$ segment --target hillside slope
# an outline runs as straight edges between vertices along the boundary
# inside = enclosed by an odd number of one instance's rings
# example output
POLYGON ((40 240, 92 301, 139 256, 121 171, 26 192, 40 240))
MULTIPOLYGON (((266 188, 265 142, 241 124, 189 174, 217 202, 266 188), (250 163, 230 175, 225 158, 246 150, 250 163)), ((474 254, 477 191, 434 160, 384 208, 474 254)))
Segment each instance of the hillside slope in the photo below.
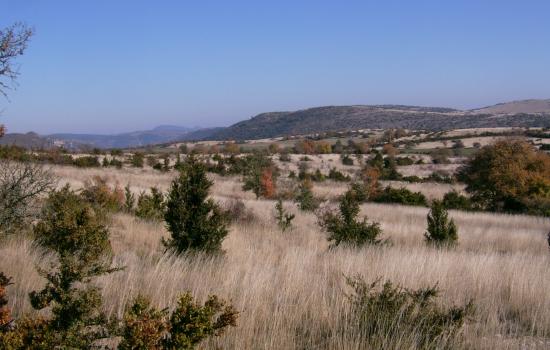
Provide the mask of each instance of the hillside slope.
POLYGON ((335 106, 319 107, 291 112, 273 112, 260 114, 248 120, 237 123, 214 134, 211 138, 216 140, 233 139, 241 140, 316 133, 331 131, 338 131, 362 129, 401 128, 413 129, 442 130, 461 128, 504 127, 550 127, 550 113, 542 115, 538 114, 525 114, 518 112, 511 114, 503 114, 460 111, 447 108, 439 108, 391 105, 356 105, 354 106, 335 106))
POLYGON ((550 114, 550 99, 539 100, 533 99, 528 100, 514 101, 511 102, 503 103, 496 104, 496 105, 474 110, 471 112, 478 113, 501 114, 512 114, 525 113, 532 114, 543 113, 550 114))

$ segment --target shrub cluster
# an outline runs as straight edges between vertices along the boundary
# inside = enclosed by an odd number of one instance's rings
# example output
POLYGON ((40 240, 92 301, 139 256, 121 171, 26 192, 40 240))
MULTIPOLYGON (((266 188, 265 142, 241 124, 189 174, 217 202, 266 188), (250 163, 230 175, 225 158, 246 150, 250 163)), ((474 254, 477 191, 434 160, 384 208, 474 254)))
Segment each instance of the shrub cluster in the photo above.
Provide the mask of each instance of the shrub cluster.
POLYGON ((376 194, 372 199, 374 202, 383 203, 393 203, 406 205, 421 206, 427 206, 427 200, 425 196, 420 192, 413 192, 405 188, 394 189, 388 186, 381 191, 376 194))
POLYGON ((122 339, 118 347, 119 350, 142 349, 193 349, 202 341, 211 336, 221 336, 228 326, 235 327, 238 314, 231 305, 215 296, 210 296, 203 305, 196 303, 190 293, 185 293, 179 297, 176 309, 170 314, 165 310, 159 310, 153 307, 148 299, 139 295, 127 309, 124 317, 121 335, 122 339))
POLYGON ((474 312, 474 307, 471 301, 464 306, 445 308, 438 306, 435 300, 439 293, 435 286, 416 290, 411 290, 393 285, 390 281, 386 281, 380 289, 378 280, 369 284, 359 277, 348 278, 348 284, 353 288, 353 293, 349 296, 351 307, 348 331, 356 332, 368 344, 367 348, 380 349, 446 349, 455 348, 460 342, 460 332, 465 322, 474 312))

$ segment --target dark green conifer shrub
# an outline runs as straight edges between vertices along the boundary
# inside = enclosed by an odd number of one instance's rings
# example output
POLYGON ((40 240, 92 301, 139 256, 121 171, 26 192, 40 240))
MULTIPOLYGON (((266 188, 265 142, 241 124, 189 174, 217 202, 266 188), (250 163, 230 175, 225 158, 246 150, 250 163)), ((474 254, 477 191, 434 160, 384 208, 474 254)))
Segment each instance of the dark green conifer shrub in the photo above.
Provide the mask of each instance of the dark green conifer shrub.
POLYGON ((453 190, 454 191, 447 192, 444 196, 442 202, 443 206, 447 209, 466 210, 464 211, 472 210, 473 206, 471 200, 467 197, 453 190))
POLYGON ((431 206, 431 209, 427 216, 428 227, 424 235, 427 243, 442 246, 450 246, 456 243, 458 239, 458 230, 456 225, 453 220, 448 218, 448 213, 442 202, 438 200, 434 200, 431 206))
POLYGON ((139 152, 136 152, 131 156, 130 161, 130 162, 133 167, 137 167, 142 168, 144 165, 144 159, 145 157, 143 153, 139 152))
POLYGON ((136 209, 134 214, 138 217, 146 220, 161 221, 164 216, 166 206, 165 197, 163 193, 156 187, 152 187, 150 190, 150 195, 142 191, 138 197, 136 209))
POLYGON ((306 179, 300 183, 295 200, 298 205, 299 209, 303 211, 313 211, 319 207, 319 201, 314 195, 312 191, 312 186, 310 181, 306 179))
POLYGON ((221 245, 228 232, 227 226, 229 221, 226 215, 215 201, 208 196, 212 182, 207 178, 205 166, 193 156, 188 156, 179 177, 172 182, 166 205, 165 219, 172 238, 162 241, 167 248, 173 249, 179 254, 187 251, 200 250, 210 252, 217 252, 221 250, 221 245))
POLYGON ((95 341, 106 336, 108 330, 103 316, 100 311, 101 295, 98 289, 89 284, 93 278, 116 271, 112 266, 112 253, 108 231, 91 205, 81 200, 79 196, 67 186, 51 193, 43 209, 40 220, 34 228, 34 233, 39 244, 56 255, 58 264, 49 271, 39 268, 40 274, 47 280, 46 286, 41 290, 30 293, 31 304, 37 311, 51 306, 51 319, 28 321, 25 340, 34 342, 36 337, 43 338, 45 343, 39 348, 76 348, 83 349, 90 348, 95 341))
POLYGON ((411 290, 395 286, 388 280, 379 289, 379 279, 369 284, 359 277, 347 279, 354 292, 349 298, 351 303, 351 313, 349 317, 349 326, 347 331, 357 332, 359 336, 365 340, 368 348, 379 349, 449 349, 456 348, 460 343, 460 332, 467 319, 473 315, 474 307, 471 301, 465 305, 458 307, 444 308, 438 305, 435 300, 439 292, 435 286, 416 290, 411 290))
POLYGON ((420 192, 413 192, 405 188, 401 188, 397 189, 389 187, 387 187, 383 190, 378 192, 372 199, 374 202, 383 203, 393 203, 406 205, 421 206, 427 206, 427 200, 425 196, 420 192))
POLYGON ((134 193, 131 191, 130 184, 125 185, 124 194, 124 202, 123 209, 128 213, 132 213, 134 209, 135 202, 136 202, 134 193))
POLYGON ((290 213, 289 213, 284 209, 283 204, 281 199, 279 199, 276 203, 275 208, 276 212, 275 217, 277 221, 277 223, 280 229, 284 232, 292 227, 292 221, 295 217, 295 215, 290 213))
POLYGON ((349 190, 340 198, 339 209, 339 213, 335 213, 331 211, 326 211, 320 215, 319 220, 321 227, 329 233, 328 239, 332 244, 333 248, 341 244, 351 246, 361 246, 367 244, 379 244, 383 242, 379 238, 382 232, 379 223, 368 223, 366 216, 362 221, 356 220, 360 210, 354 191, 349 190))
POLYGON ((352 166, 354 164, 354 160, 347 154, 343 154, 341 157, 342 164, 348 166, 352 166))

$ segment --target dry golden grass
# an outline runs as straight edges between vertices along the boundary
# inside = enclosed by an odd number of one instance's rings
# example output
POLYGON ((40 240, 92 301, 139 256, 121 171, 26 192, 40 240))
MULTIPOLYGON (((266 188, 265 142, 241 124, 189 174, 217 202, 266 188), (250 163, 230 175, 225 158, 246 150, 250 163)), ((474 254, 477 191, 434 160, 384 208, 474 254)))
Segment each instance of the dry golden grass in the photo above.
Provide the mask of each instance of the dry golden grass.
MULTIPOLYGON (((297 214, 292 231, 283 234, 278 230, 273 218, 274 206, 273 201, 257 200, 249 193, 243 193, 236 179, 215 177, 214 197, 221 202, 234 198, 242 198, 246 206, 254 212, 256 219, 243 223, 233 224, 223 247, 226 252, 224 257, 189 256, 177 257, 165 254, 159 240, 167 234, 163 224, 145 222, 125 214, 116 214, 110 222, 116 264, 126 269, 98 279, 103 292, 105 313, 121 316, 127 302, 139 293, 149 295, 158 307, 172 306, 179 293, 188 289, 201 300, 211 293, 230 299, 241 312, 237 328, 231 330, 222 337, 205 344, 204 348, 247 349, 364 349, 359 341, 336 331, 344 327, 342 316, 348 312, 346 294, 349 290, 343 277, 361 273, 369 282, 379 277, 412 288, 437 284, 441 290, 440 302, 445 305, 461 304, 473 298, 477 307, 475 319, 465 329, 466 348, 516 349, 525 344, 531 348, 548 348, 550 333, 550 253, 545 241, 545 234, 550 226, 550 220, 544 218, 457 212, 451 212, 459 227, 459 246, 452 250, 442 250, 426 247, 423 242, 426 208, 371 204, 363 205, 362 210, 369 218, 380 222, 386 236, 394 244, 384 247, 370 247, 359 249, 329 249, 325 236, 319 229, 314 215, 300 212, 288 201, 284 206, 297 214)), ((47 263, 52 257, 42 255, 28 238, 20 237, 4 242, 0 248, 0 269, 14 277, 15 285, 9 288, 10 305, 18 316, 32 311, 28 301, 27 292, 40 288, 44 282, 33 266, 47 263)), ((131 183, 135 190, 145 189, 154 184, 166 189, 173 174, 152 173, 146 170, 78 170, 71 168, 57 168, 54 172, 77 187, 88 177, 98 173, 108 176, 111 182, 131 183)))

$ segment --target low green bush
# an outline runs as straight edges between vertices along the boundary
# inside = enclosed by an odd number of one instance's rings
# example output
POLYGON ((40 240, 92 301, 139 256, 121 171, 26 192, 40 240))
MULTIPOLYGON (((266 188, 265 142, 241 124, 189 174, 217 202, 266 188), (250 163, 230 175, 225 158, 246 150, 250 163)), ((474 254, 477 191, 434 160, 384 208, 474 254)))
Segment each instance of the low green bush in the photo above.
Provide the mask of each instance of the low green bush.
POLYGON ((319 223, 322 228, 328 232, 328 239, 332 247, 341 245, 354 246, 361 246, 367 244, 378 244, 382 242, 379 238, 382 232, 379 223, 369 223, 366 217, 361 220, 356 220, 360 210, 354 191, 349 190, 341 197, 339 205, 339 214, 328 210, 321 214, 319 218, 319 223))
POLYGON ((375 202, 382 203, 393 203, 406 205, 419 206, 427 206, 427 200, 425 196, 420 192, 413 192, 405 188, 401 188, 397 189, 389 187, 387 187, 380 191, 371 199, 375 202))

